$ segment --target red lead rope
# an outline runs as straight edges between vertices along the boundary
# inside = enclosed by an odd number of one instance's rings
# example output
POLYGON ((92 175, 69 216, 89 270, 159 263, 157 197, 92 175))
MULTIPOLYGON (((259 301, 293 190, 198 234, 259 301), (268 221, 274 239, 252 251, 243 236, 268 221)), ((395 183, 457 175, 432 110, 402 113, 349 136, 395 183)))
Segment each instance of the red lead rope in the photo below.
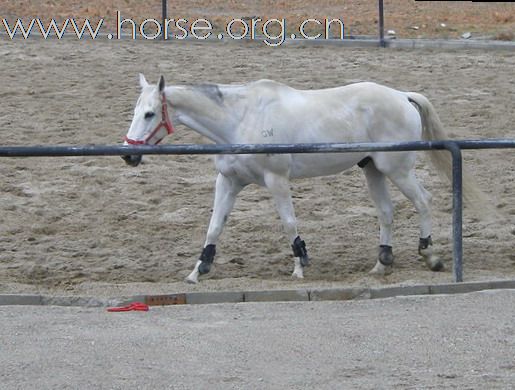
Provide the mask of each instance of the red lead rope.
MULTIPOLYGON (((166 129, 168 136, 174 132, 174 128, 170 119, 167 108, 167 103, 166 98, 164 93, 162 93, 162 117, 161 121, 145 140, 133 140, 125 136, 124 139, 128 144, 133 145, 146 145, 150 139, 152 139, 163 127, 166 129)), ((159 144, 162 140, 164 136, 162 138, 155 142, 155 144, 159 144)))
POLYGON ((149 311, 149 306, 144 303, 140 302, 133 302, 128 305, 120 307, 116 307, 108 308, 107 311, 110 312, 117 312, 138 311, 149 311))

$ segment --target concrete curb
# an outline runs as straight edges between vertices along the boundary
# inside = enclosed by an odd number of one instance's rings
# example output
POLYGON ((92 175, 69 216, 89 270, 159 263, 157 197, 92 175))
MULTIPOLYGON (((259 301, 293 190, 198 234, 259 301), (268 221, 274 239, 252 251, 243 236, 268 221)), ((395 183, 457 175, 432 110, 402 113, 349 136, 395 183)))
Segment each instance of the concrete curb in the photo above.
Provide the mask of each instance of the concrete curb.
POLYGON ((238 292, 203 292, 157 295, 144 295, 107 299, 76 296, 62 297, 22 294, 0 294, 0 306, 13 305, 86 307, 96 307, 119 306, 134 302, 144 302, 151 306, 163 306, 193 304, 211 304, 257 302, 341 301, 352 300, 391 298, 401 296, 451 294, 460 294, 487 290, 502 289, 515 289, 515 280, 504 280, 500 281, 492 281, 430 285, 399 286, 379 288, 367 288, 355 287, 345 288, 278 290, 238 292))
MULTIPOLYGON (((421 49, 489 49, 515 50, 515 41, 503 41, 488 39, 453 39, 423 38, 415 39, 393 38, 385 37, 385 47, 390 48, 421 49)), ((378 37, 372 36, 359 36, 347 37, 343 39, 327 39, 285 38, 283 45, 326 46, 334 46, 363 48, 380 47, 380 43, 378 37)), ((147 42, 154 44, 164 44, 184 42, 202 44, 246 44, 250 42, 264 45, 264 40, 268 38, 263 35, 256 35, 255 39, 234 40, 229 38, 221 40, 217 38, 216 34, 206 39, 202 40, 189 36, 185 39, 177 40, 172 38, 166 41, 160 39, 154 40, 147 40, 147 42)), ((22 37, 18 36, 12 40, 5 31, 0 31, 0 39, 5 39, 11 41, 21 41, 26 40, 22 37)), ((89 37, 83 40, 96 41, 107 41, 114 42, 119 41, 116 39, 112 40, 107 37, 108 33, 99 36, 94 40, 89 37)), ((56 36, 51 36, 47 39, 38 34, 30 36, 29 40, 57 40, 56 36)), ((61 40, 69 40, 78 41, 74 34, 65 34, 61 40)), ((132 39, 130 34, 121 33, 121 41, 131 41, 132 39)), ((137 41, 146 41, 140 36, 138 36, 137 41)))
POLYGON ((391 48, 418 49, 445 49, 449 50, 456 49, 492 49, 515 50, 515 42, 507 41, 483 40, 457 40, 435 39, 390 39, 385 41, 386 47, 391 48))
MULTIPOLYGON (((438 49, 447 50, 468 49, 515 50, 515 42, 509 41, 483 40, 437 39, 385 39, 385 48, 408 49, 438 49)), ((285 45, 326 46, 334 46, 362 48, 380 47, 380 42, 376 39, 341 39, 318 40, 296 39, 295 40, 287 39, 284 43, 285 45)))

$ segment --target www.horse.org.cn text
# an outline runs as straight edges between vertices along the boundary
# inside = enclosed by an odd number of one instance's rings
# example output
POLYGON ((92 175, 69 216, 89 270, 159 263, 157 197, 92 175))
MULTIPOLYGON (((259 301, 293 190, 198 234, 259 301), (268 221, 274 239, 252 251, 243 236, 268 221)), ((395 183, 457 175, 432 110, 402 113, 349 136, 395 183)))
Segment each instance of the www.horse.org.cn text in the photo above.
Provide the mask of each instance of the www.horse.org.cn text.
POLYGON ((144 19, 141 23, 129 18, 124 18, 118 10, 115 27, 116 31, 107 33, 103 31, 105 26, 105 19, 103 18, 94 23, 87 19, 78 22, 75 18, 68 18, 61 22, 54 20, 44 21, 39 18, 35 18, 24 21, 20 19, 13 21, 2 18, 0 25, 0 34, 6 36, 12 40, 16 38, 27 39, 34 37, 38 37, 46 39, 70 37, 80 40, 106 38, 110 40, 136 39, 149 40, 163 39, 168 40, 183 40, 187 39, 204 40, 210 39, 249 40, 260 41, 271 47, 281 46, 287 39, 321 40, 330 39, 338 39, 343 40, 345 36, 345 26, 342 18, 324 19, 307 18, 291 30, 287 30, 287 20, 283 18, 262 19, 257 17, 251 18, 239 18, 233 19, 226 23, 222 31, 217 32, 212 22, 204 18, 200 18, 190 21, 184 18, 165 19, 163 22, 153 18, 144 19))

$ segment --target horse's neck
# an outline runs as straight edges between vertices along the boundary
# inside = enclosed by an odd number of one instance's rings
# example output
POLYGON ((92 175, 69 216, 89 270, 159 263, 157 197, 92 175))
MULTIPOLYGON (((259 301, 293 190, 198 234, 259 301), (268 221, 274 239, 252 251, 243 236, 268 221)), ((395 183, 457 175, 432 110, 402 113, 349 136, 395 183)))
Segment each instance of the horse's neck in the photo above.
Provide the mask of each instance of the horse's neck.
POLYGON ((241 100, 238 100, 235 92, 231 93, 223 87, 215 85, 207 86, 175 86, 167 87, 165 91, 166 96, 171 105, 172 114, 175 120, 212 140, 217 143, 234 143, 236 138, 235 130, 243 115, 241 107, 241 100))

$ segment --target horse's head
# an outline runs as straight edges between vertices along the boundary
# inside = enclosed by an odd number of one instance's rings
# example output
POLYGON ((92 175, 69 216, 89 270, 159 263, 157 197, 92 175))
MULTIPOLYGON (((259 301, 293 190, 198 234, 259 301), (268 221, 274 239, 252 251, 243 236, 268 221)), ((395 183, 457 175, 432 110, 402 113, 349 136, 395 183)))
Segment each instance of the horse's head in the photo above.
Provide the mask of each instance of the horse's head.
MULTIPOLYGON (((155 145, 162 141, 163 138, 174 131, 172 123, 168 113, 167 102, 165 94, 165 81, 162 75, 158 85, 149 85, 144 76, 140 73, 140 85, 142 90, 135 107, 133 119, 128 132, 124 139, 126 145, 132 145, 136 146, 143 145, 155 145)), ((127 155, 122 157, 125 162, 132 166, 138 166, 142 159, 142 155, 127 155)))

